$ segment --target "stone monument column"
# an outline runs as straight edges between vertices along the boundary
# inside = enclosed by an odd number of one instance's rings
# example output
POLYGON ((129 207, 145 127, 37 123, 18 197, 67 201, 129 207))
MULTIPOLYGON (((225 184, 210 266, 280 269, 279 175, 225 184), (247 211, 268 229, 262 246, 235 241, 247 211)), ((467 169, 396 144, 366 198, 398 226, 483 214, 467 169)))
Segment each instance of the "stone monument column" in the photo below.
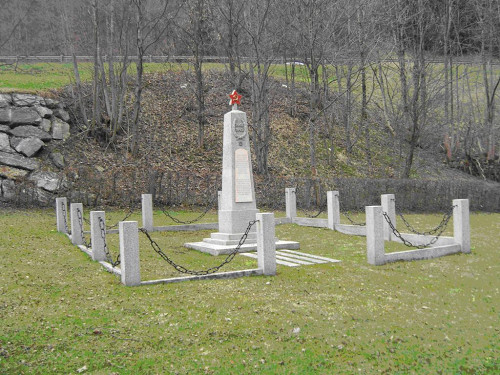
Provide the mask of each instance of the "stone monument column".
MULTIPOLYGON (((255 220, 255 216, 258 211, 256 207, 255 193, 250 150, 247 118, 245 112, 239 111, 236 106, 240 103, 241 96, 233 91, 230 102, 233 106, 232 110, 224 115, 223 152, 222 189, 219 211, 219 233, 234 234, 244 233, 250 221, 255 220)), ((255 227, 252 228, 251 232, 255 232, 255 227)))
MULTIPOLYGON (((211 238, 206 238, 201 242, 185 243, 184 246, 214 255, 228 254, 236 247, 251 221, 255 220, 258 212, 256 205, 254 182, 252 168, 247 118, 245 112, 240 111, 237 107, 242 97, 234 90, 229 96, 232 110, 224 115, 222 179, 222 190, 219 195, 218 217, 219 221, 219 232, 211 234, 211 238)), ((255 251, 257 247, 256 224, 251 229, 245 242, 239 251, 255 251)), ((299 249, 299 243, 290 241, 276 241, 276 248, 299 249)))

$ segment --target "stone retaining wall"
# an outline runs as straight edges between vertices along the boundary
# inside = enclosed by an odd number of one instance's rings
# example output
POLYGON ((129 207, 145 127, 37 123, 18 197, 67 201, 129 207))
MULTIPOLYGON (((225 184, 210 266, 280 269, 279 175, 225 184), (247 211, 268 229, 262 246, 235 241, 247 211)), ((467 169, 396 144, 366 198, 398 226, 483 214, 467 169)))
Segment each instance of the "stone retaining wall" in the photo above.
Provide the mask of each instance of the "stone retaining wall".
POLYGON ((59 190, 64 184, 63 176, 56 171, 64 167, 64 159, 60 153, 54 152, 48 154, 51 164, 47 170, 41 170, 41 162, 38 157, 49 143, 64 142, 70 135, 69 115, 60 102, 52 99, 30 94, 12 93, 14 94, 0 94, 0 201, 11 201, 17 199, 19 192, 17 187, 20 181, 32 181, 34 192, 40 202, 48 203, 53 200, 55 192, 59 190))

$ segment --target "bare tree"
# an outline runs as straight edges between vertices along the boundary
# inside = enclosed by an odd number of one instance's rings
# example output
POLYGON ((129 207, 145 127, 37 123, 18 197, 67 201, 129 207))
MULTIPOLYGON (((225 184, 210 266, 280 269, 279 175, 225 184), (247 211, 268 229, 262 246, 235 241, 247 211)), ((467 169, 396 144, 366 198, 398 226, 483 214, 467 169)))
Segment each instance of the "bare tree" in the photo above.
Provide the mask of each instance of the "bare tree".
MULTIPOLYGON (((30 0, 28 1, 20 1, 16 2, 12 1, 3 3, 0 4, 2 10, 0 14, 0 50, 5 51, 9 46, 12 52, 12 49, 23 45, 17 37, 16 39, 17 34, 20 30, 32 11, 35 0, 30 0)), ((9 65, 14 65, 14 69, 17 69, 18 60, 14 63, 9 63, 9 65)), ((4 63, 0 63, 0 65, 8 65, 4 63)))
POLYGON ((268 173, 268 156, 271 137, 270 116, 269 109, 271 100, 270 95, 270 81, 271 67, 273 56, 273 47, 276 40, 274 31, 272 27, 272 20, 275 13, 275 7, 277 3, 275 0, 258 0, 252 4, 245 10, 243 26, 249 41, 249 52, 248 75, 250 79, 252 106, 252 139, 257 165, 257 173, 267 175, 268 173))
POLYGON ((390 8, 391 16, 395 20, 392 33, 396 47, 397 59, 397 67, 399 79, 400 100, 402 111, 401 119, 404 125, 404 137, 407 147, 402 177, 406 178, 410 177, 416 150, 421 144, 421 137, 430 115, 431 98, 436 98, 441 88, 440 86, 429 89, 429 75, 431 70, 426 60, 426 44, 430 30, 433 25, 427 0, 418 0, 414 2, 406 0, 398 0, 395 5, 390 8))
POLYGON ((72 57, 73 67, 73 72, 75 77, 76 91, 78 106, 83 122, 83 123, 86 128, 89 124, 86 107, 83 98, 82 86, 81 81, 79 70, 78 63, 76 56, 75 47, 75 42, 71 36, 71 31, 69 26, 70 22, 69 8, 66 2, 59 5, 61 27, 63 31, 66 46, 66 50, 69 51, 72 57))
POLYGON ((242 68, 241 53, 242 36, 240 36, 243 22, 243 13, 245 2, 241 0, 211 0, 209 8, 211 15, 211 19, 214 30, 217 36, 216 40, 221 48, 221 55, 227 56, 227 63, 229 70, 230 80, 233 88, 240 91, 245 75, 242 68))
POLYGON ((179 37, 183 46, 192 54, 192 66, 194 70, 195 82, 194 94, 196 99, 196 114, 198 133, 198 147, 204 148, 206 118, 205 97, 205 87, 203 66, 204 62, 204 58, 211 49, 212 45, 211 40, 211 26, 209 21, 208 0, 190 0, 185 2, 182 15, 177 19, 175 24, 177 28, 181 30, 179 37))
POLYGON ((142 104, 143 78, 144 68, 144 58, 150 48, 154 46, 162 37, 169 26, 171 21, 176 15, 179 10, 171 10, 172 14, 168 15, 170 1, 154 1, 147 4, 147 0, 131 0, 136 17, 136 39, 135 44, 137 53, 136 68, 135 98, 132 118, 131 131, 132 140, 131 141, 130 150, 133 156, 137 156, 139 151, 138 144, 140 125, 140 115, 142 104))
POLYGON ((495 119, 495 111, 496 98, 500 82, 500 78, 493 69, 493 62, 500 46, 500 42, 498 22, 500 15, 500 4, 494 0, 476 0, 475 6, 479 22, 478 24, 480 39, 480 52, 485 99, 484 124, 486 135, 487 160, 493 159, 495 155, 496 138, 495 119))
POLYGON ((295 28, 295 33, 298 39, 298 51, 299 55, 305 64, 307 68, 309 76, 309 112, 308 121, 310 157, 310 162, 311 172, 313 176, 317 174, 316 145, 317 122, 320 114, 320 110, 319 106, 321 102, 320 97, 321 90, 319 69, 326 57, 326 53, 331 42, 335 34, 335 25, 339 15, 338 8, 336 3, 328 0, 302 0, 298 1, 292 1, 287 5, 292 9, 290 13, 291 17, 289 21, 295 28))

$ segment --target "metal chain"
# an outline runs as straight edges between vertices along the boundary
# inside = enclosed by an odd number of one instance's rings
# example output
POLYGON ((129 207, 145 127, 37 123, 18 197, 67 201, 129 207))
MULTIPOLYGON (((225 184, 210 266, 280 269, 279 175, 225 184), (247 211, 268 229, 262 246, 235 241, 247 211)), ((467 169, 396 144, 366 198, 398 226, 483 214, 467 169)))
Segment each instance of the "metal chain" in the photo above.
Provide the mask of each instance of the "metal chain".
POLYGON ((176 223, 181 224, 191 224, 196 222, 200 220, 212 209, 218 194, 216 194, 209 203, 205 209, 205 211, 196 218, 192 220, 184 221, 182 221, 174 217, 167 211, 166 211, 164 207, 161 210, 165 216, 169 217, 170 219, 176 223))
MULTIPOLYGON (((301 209, 302 212, 304 212, 305 216, 309 218, 317 218, 321 213, 325 212, 326 205, 322 205, 324 206, 320 206, 319 211, 315 214, 309 214, 305 209, 301 209)), ((293 192, 295 195, 298 188, 298 184, 295 184, 295 186, 293 192)))
MULTIPOLYGON (((389 216, 386 211, 382 213, 382 214, 389 225, 391 229, 395 236, 399 238, 403 243, 405 245, 409 247, 414 247, 420 249, 426 248, 427 247, 435 243, 439 238, 444 231, 446 227, 446 225, 442 228, 440 232, 435 236, 426 244, 419 245, 415 245, 413 244, 402 236, 400 232, 396 229, 389 216)), ((451 215, 446 223, 447 224, 451 215)))
POLYGON ((366 226, 366 222, 356 222, 353 220, 348 212, 349 211, 341 211, 341 215, 342 213, 348 220, 353 225, 362 226, 366 226))
POLYGON ((64 219, 64 224, 66 232, 66 233, 71 234, 69 230, 67 220, 67 215, 66 206, 63 201, 62 203, 61 201, 61 207, 64 219))
POLYGON ((444 214, 444 215, 440 223, 434 228, 428 231, 420 232, 415 229, 406 219, 403 215, 402 213, 398 213, 398 214, 407 228, 413 233, 421 235, 433 235, 442 230, 443 226, 445 228, 453 214, 453 211, 456 206, 452 206, 449 212, 444 214))
POLYGON ((80 227, 81 233, 81 238, 82 242, 87 248, 91 247, 91 243, 87 243, 85 238, 83 224, 83 216, 81 210, 78 208, 76 208, 77 215, 78 221, 80 227))
POLYGON ((118 254, 116 261, 113 261, 112 257, 106 243, 106 228, 105 223, 102 217, 98 217, 99 222, 99 226, 101 237, 103 241, 104 250, 106 257, 107 261, 111 264, 113 268, 120 264, 120 254, 118 254))
POLYGON ((106 229, 112 229, 118 226, 120 221, 125 221, 132 215, 134 211, 134 207, 132 206, 129 210, 127 214, 125 214, 124 218, 123 218, 114 224, 110 226, 106 226, 106 229))
POLYGON ((238 245, 232 251, 225 259, 222 263, 217 266, 209 268, 205 270, 195 271, 190 270, 183 266, 177 264, 165 254, 159 246, 151 237, 147 230, 143 228, 138 229, 146 235, 149 240, 154 251, 158 253, 163 259, 179 272, 194 275, 206 275, 215 273, 221 268, 225 265, 232 261, 239 250, 246 240, 251 228, 255 224, 257 220, 254 220, 249 222, 248 226, 239 241, 238 245))
POLYGON ((312 215, 308 213, 304 210, 301 210, 304 212, 305 216, 306 216, 310 218, 316 218, 322 213, 325 211, 325 206, 321 206, 323 207, 320 207, 319 212, 314 215, 312 215))
MULTIPOLYGON (((125 214, 124 218, 123 218, 113 225, 109 226, 106 226, 106 229, 112 229, 118 226, 120 221, 125 221, 132 215, 134 211, 134 207, 131 207, 127 213, 125 214)), ((90 220, 84 217, 83 218, 83 219, 86 223, 90 225, 90 220)))

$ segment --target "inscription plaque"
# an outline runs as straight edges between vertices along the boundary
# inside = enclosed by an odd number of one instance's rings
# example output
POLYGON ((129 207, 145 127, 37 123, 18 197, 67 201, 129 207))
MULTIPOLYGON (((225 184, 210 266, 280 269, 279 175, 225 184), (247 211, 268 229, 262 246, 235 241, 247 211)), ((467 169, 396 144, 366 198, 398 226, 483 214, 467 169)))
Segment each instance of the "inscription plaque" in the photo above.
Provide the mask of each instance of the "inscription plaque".
POLYGON ((235 172, 235 202, 239 203, 246 202, 253 202, 252 189, 251 182, 250 167, 248 150, 241 148, 235 150, 234 158, 235 172))
POLYGON ((233 121, 232 128, 234 136, 238 139, 241 139, 245 137, 246 133, 246 126, 245 121, 241 118, 238 117, 233 121))

